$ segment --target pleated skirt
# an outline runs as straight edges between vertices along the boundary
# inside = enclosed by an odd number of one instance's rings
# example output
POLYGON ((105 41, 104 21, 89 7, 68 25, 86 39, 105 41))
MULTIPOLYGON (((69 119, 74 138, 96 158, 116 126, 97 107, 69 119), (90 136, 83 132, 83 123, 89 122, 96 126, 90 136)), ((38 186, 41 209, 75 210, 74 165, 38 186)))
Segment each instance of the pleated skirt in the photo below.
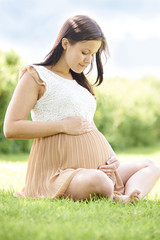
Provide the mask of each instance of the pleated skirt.
MULTIPOLYGON (((20 197, 30 197, 35 198, 39 197, 42 198, 44 197, 55 198, 63 196, 75 174, 76 174, 83 169, 97 169, 99 165, 104 164, 114 153, 111 147, 105 137, 100 133, 96 127, 94 127, 91 132, 80 135, 68 135, 62 133, 47 137, 42 138, 38 138, 34 140, 30 154, 26 176, 25 185, 21 192, 16 192, 13 196, 20 197)), ((114 184, 114 189, 116 194, 124 194, 124 186, 120 177, 116 170, 113 175, 110 177, 114 184)))

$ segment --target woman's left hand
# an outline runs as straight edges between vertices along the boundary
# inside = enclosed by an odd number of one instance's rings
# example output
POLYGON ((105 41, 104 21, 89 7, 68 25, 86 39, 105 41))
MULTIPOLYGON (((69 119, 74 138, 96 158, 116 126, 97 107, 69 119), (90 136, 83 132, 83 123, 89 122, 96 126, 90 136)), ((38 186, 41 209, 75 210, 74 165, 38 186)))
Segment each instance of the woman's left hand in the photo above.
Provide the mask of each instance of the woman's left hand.
POLYGON ((120 162, 117 156, 113 156, 109 158, 106 162, 106 164, 112 166, 115 170, 119 167, 120 163, 120 162))
POLYGON ((101 165, 96 169, 103 171, 105 173, 109 176, 111 176, 112 173, 119 167, 120 163, 119 159, 115 156, 110 157, 108 160, 107 160, 105 165, 101 165))

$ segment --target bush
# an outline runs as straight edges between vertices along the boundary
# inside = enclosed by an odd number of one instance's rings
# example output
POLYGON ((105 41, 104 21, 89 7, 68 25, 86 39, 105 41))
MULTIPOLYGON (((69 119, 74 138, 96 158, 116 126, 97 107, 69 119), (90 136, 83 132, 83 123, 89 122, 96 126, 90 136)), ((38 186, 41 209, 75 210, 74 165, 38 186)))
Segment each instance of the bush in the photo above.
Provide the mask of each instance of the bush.
POLYGON ((100 131, 102 132, 114 148, 119 149, 125 148, 133 146, 137 146, 141 145, 145 146, 153 144, 160 138, 160 109, 159 111, 160 101, 159 95, 160 89, 160 81, 153 79, 146 78, 139 80, 132 81, 130 80, 117 78, 115 79, 110 79, 106 80, 100 87, 96 89, 96 93, 98 101, 97 104, 97 110, 95 116, 95 122, 100 131))
POLYGON ((20 57, 12 50, 6 53, 2 51, 0 51, 0 77, 1 81, 0 88, 0 152, 8 153, 27 152, 28 152, 31 145, 32 140, 19 140, 7 139, 4 137, 3 130, 3 124, 6 110, 14 90, 17 83, 18 75, 19 70, 23 64, 22 63, 20 57))

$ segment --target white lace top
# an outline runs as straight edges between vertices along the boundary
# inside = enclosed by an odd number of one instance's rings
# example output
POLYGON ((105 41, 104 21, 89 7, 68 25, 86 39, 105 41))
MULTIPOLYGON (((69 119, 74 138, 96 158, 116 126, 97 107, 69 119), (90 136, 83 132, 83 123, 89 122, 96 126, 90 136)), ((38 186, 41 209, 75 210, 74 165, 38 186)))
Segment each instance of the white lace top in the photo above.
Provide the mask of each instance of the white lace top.
POLYGON ((72 80, 66 79, 54 73, 46 68, 42 66, 38 66, 32 65, 38 73, 41 79, 45 82, 46 90, 43 95, 36 103, 34 107, 31 111, 31 116, 33 121, 57 121, 68 117, 75 116, 83 117, 84 118, 91 122, 93 119, 96 108, 96 101, 94 97, 88 90, 77 83, 76 80, 72 80))

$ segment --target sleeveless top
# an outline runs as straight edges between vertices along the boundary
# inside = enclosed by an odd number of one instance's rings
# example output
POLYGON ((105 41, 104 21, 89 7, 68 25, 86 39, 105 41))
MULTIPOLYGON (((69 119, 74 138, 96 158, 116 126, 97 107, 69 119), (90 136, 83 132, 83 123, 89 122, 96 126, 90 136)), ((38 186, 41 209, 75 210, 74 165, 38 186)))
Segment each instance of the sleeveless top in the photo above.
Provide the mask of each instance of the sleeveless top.
POLYGON ((66 79, 56 74, 49 70, 45 67, 41 66, 31 65, 36 70, 39 75, 40 79, 45 83, 45 91, 43 95, 36 103, 34 107, 31 111, 31 116, 33 121, 56 121, 61 120, 68 117, 76 116, 84 118, 90 122, 93 120, 94 115, 96 108, 96 101, 94 97, 88 90, 77 83, 76 80, 72 80, 66 79))

